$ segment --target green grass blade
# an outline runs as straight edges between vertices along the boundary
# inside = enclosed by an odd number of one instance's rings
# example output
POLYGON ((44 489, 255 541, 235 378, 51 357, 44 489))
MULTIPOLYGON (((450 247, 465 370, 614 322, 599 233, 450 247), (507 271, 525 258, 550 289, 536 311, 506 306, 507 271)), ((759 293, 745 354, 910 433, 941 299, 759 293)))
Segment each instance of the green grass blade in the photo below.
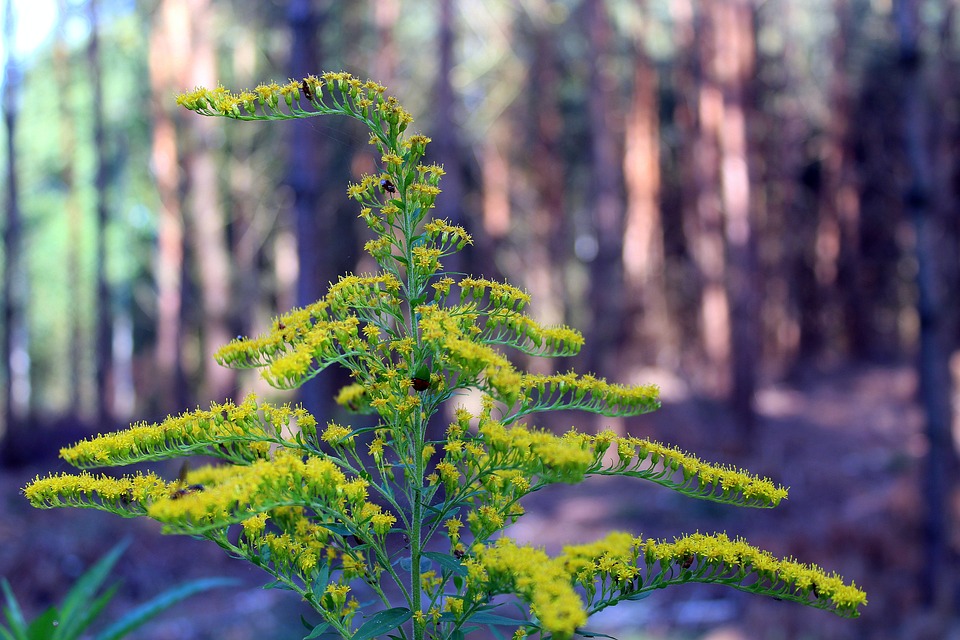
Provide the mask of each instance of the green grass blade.
POLYGON ((95 598, 97 592, 128 545, 129 541, 123 541, 118 544, 84 573, 67 594, 60 608, 61 617, 56 640, 68 640, 77 636, 91 621, 86 614, 95 598))
POLYGON ((170 607, 187 598, 198 593, 215 588, 237 585, 239 581, 231 578, 208 578, 196 580, 182 584, 164 592, 130 611, 106 629, 95 636, 95 640, 117 640, 124 637, 170 607))
POLYGON ((4 577, 0 582, 0 588, 3 592, 5 602, 4 615, 10 627, 8 631, 4 630, 17 640, 27 640, 27 625, 19 605, 7 580, 4 577))

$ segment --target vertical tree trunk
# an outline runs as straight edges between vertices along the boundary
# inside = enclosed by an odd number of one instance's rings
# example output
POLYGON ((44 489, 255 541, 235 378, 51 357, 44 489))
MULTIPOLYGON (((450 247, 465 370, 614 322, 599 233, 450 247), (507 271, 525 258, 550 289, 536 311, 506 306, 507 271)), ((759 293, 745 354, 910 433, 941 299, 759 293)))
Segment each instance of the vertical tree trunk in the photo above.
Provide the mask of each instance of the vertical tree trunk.
MULTIPOLYGON (((463 171, 461 163, 459 126, 456 119, 457 101, 452 82, 456 28, 455 22, 456 0, 439 0, 438 32, 437 36, 438 64, 433 105, 435 136, 430 150, 436 162, 444 166, 446 172, 442 182, 443 193, 437 198, 436 213, 438 218, 446 218, 453 224, 463 224, 464 188, 463 171)), ((470 271, 463 252, 444 258, 444 268, 449 271, 470 271)))
POLYGON ((19 106, 20 70, 14 54, 14 37, 16 30, 13 0, 7 0, 4 5, 4 52, 3 120, 6 145, 5 149, 6 181, 5 215, 6 221, 3 231, 3 252, 5 264, 3 272, 2 325, 2 360, 0 374, 3 378, 3 409, 4 413, 3 456, 5 462, 12 463, 17 460, 18 446, 28 435, 27 422, 30 405, 30 364, 28 346, 26 313, 28 298, 22 242, 23 231, 18 188, 18 165, 15 147, 19 106))
POLYGON ((157 291, 156 339, 154 357, 156 373, 150 383, 155 386, 145 394, 149 397, 159 398, 160 406, 153 409, 160 415, 187 404, 188 396, 181 349, 182 335, 181 311, 182 307, 182 276, 184 261, 184 238, 180 160, 175 121, 168 97, 185 86, 189 59, 186 39, 189 32, 189 10, 184 0, 162 0, 157 7, 149 41, 149 61, 153 123, 151 161, 160 200, 157 248, 154 261, 154 275, 157 291))
MULTIPOLYGON (((201 296, 201 347, 203 378, 201 395, 206 399, 220 400, 231 394, 235 383, 235 373, 231 370, 220 366, 212 359, 216 350, 231 339, 230 322, 232 275, 226 237, 227 214, 222 205, 219 181, 219 170, 212 145, 222 124, 211 118, 192 118, 187 121, 191 137, 197 144, 190 154, 186 164, 190 191, 188 195, 189 237, 195 255, 201 296)), ((213 8, 210 0, 187 0, 190 19, 191 59, 189 66, 190 81, 186 86, 216 86, 217 80, 216 53, 213 40, 213 8)))
MULTIPOLYGON (((322 287, 328 277, 332 277, 332 266, 323 247, 332 235, 333 225, 328 216, 319 215, 318 208, 321 190, 320 177, 324 173, 327 162, 317 128, 304 120, 291 123, 287 173, 286 180, 293 192, 293 213, 295 220, 298 265, 297 304, 302 306, 312 303, 323 295, 322 287)), ((287 19, 292 36, 289 65, 291 77, 300 78, 312 73, 318 73, 319 48, 318 33, 324 20, 310 0, 292 0, 288 6, 287 19)), ((331 414, 333 387, 330 376, 322 374, 299 390, 300 402, 322 421, 331 414)))
POLYGON ((68 319, 70 324, 67 355, 68 414, 79 418, 83 412, 83 368, 85 356, 88 351, 84 340, 83 317, 80 311, 84 306, 82 296, 84 288, 81 276, 81 256, 83 252, 82 211, 78 201, 76 179, 76 160, 77 144, 75 132, 76 121, 71 103, 72 65, 65 31, 69 8, 67 0, 58 0, 58 23, 53 51, 55 76, 58 89, 56 96, 58 107, 60 142, 63 160, 60 176, 66 197, 65 210, 68 237, 65 267, 69 300, 68 308, 73 310, 68 319))
POLYGON ((590 303, 592 316, 590 331, 591 345, 588 357, 587 370, 615 375, 620 368, 616 357, 624 340, 623 313, 623 249, 624 213, 622 203, 622 160, 616 142, 616 132, 612 130, 611 105, 614 94, 611 78, 605 68, 611 47, 611 29, 604 0, 584 0, 585 26, 588 42, 588 126, 590 134, 590 186, 589 201, 593 214, 593 229, 596 236, 596 255, 591 263, 590 303))
POLYGON ((753 9, 747 0, 731 0, 710 3, 715 39, 715 54, 712 67, 722 96, 722 113, 719 132, 720 164, 720 191, 727 259, 726 289, 730 305, 731 386, 729 399, 746 435, 750 435, 754 420, 753 400, 756 386, 756 362, 759 355, 758 343, 757 292, 761 285, 756 268, 755 245, 751 212, 751 188, 747 115, 749 107, 748 84, 754 72, 755 50, 753 9))
POLYGON ((113 411, 112 348, 113 336, 111 291, 107 274, 107 249, 106 242, 109 223, 109 215, 107 203, 106 140, 104 121, 102 65, 99 48, 99 19, 98 0, 89 0, 88 8, 91 30, 87 53, 93 91, 93 101, 92 108, 95 164, 94 180, 96 223, 95 272, 96 293, 95 372, 97 407, 96 412, 99 427, 108 430, 112 428, 114 419, 113 411))
POLYGON ((698 36, 704 31, 691 0, 671 0, 669 6, 674 41, 677 52, 669 79, 676 97, 672 114, 678 142, 675 152, 676 175, 674 184, 670 186, 674 193, 664 192, 665 197, 672 195, 676 198, 680 221, 678 243, 684 247, 688 262, 677 264, 686 268, 674 281, 685 285, 673 287, 678 292, 671 296, 671 305, 678 310, 679 332, 687 339, 677 342, 681 358, 696 361, 698 370, 705 371, 699 364, 709 352, 707 332, 703 304, 706 299, 707 271, 708 265, 704 253, 701 188, 712 183, 704 173, 713 163, 703 161, 702 152, 710 138, 704 136, 700 122, 702 79, 698 36))
POLYGON ((730 307, 725 280, 727 267, 724 240, 720 168, 720 141, 724 118, 724 97, 713 70, 717 36, 712 4, 694 16, 694 38, 697 50, 696 120, 691 161, 693 165, 693 189, 695 196, 695 218, 688 226, 691 249, 700 277, 701 291, 700 310, 700 329, 704 352, 708 363, 709 375, 703 380, 707 387, 717 394, 728 394, 731 347, 730 307))
POLYGON ((818 290, 813 307, 807 311, 802 340, 804 353, 810 355, 843 341, 853 354, 864 354, 869 332, 861 317, 867 307, 860 298, 855 271, 860 211, 860 198, 854 175, 850 130, 853 107, 851 100, 848 72, 848 45, 853 39, 853 8, 848 0, 835 0, 834 5, 837 27, 831 43, 832 72, 829 88, 829 116, 820 153, 821 169, 817 228, 814 249, 814 273, 818 290), (838 323, 837 318, 844 318, 846 322, 838 323))
POLYGON ((654 358, 675 342, 667 308, 663 227, 660 212, 660 128, 658 112, 658 77, 652 61, 644 49, 643 35, 635 44, 633 88, 625 129, 624 172, 626 207, 623 247, 626 311, 634 326, 634 339, 649 348, 654 358))
POLYGON ((905 158, 909 174, 904 201, 905 208, 913 224, 915 236, 917 311, 920 321, 920 345, 918 362, 921 400, 924 410, 929 451, 925 466, 925 495, 926 501, 925 543, 926 555, 921 587, 925 601, 944 617, 944 632, 955 602, 956 579, 952 571, 953 561, 948 547, 950 503, 948 489, 956 471, 956 457, 952 448, 950 398, 949 355, 943 333, 944 321, 939 265, 941 249, 937 240, 941 234, 933 217, 929 133, 929 109, 927 89, 923 81, 923 53, 920 48, 920 2, 916 0, 899 0, 894 13, 900 48, 900 68, 902 75, 902 130, 905 158))
MULTIPOLYGON (((565 170, 562 156, 563 116, 559 110, 560 71, 558 67, 557 34, 545 20, 538 20, 529 39, 532 43, 533 57, 529 68, 526 94, 531 98, 525 107, 527 121, 519 125, 520 135, 525 136, 528 162, 536 195, 528 227, 530 239, 523 251, 523 266, 525 285, 531 291, 539 319, 547 323, 568 323, 567 310, 570 303, 564 281, 565 266, 569 257, 570 236, 564 201, 566 191, 565 170)), ((542 366, 554 366, 543 361, 542 366)))

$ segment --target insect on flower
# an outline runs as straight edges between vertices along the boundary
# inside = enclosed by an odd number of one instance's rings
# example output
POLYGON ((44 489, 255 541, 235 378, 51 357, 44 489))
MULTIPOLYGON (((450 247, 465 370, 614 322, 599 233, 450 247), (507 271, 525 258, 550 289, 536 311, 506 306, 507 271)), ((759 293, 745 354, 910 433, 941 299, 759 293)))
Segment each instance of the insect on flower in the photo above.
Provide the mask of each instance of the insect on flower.
POLYGON ((301 90, 308 100, 313 100, 312 90, 311 92, 310 86, 306 79, 301 81, 301 90))
POLYGON ((171 493, 170 498, 172 500, 177 500, 183 497, 203 490, 204 486, 200 484, 193 484, 186 486, 181 486, 171 493))
POLYGON ((395 194, 397 190, 394 184, 389 180, 389 179, 385 178, 380 180, 380 185, 382 190, 387 192, 391 194, 395 194))
POLYGON ((181 466, 178 476, 177 487, 170 495, 170 500, 177 500, 185 496, 198 491, 202 491, 205 487, 201 484, 187 484, 186 479, 189 469, 188 463, 184 462, 181 466))

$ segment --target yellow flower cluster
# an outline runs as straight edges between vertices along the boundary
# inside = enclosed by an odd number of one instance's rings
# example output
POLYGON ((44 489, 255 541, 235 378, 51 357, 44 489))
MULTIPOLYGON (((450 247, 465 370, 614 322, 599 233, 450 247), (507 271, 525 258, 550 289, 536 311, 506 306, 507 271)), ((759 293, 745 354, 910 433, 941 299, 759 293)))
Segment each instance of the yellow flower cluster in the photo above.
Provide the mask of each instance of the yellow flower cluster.
POLYGON ((461 376, 460 386, 478 385, 505 402, 512 403, 518 392, 521 376, 506 357, 494 349, 477 341, 474 337, 481 330, 473 324, 477 316, 469 307, 455 306, 445 308, 433 304, 418 306, 417 311, 420 316, 419 328, 422 342, 426 348, 442 356, 448 368, 461 376))
POLYGON ((250 394, 238 405, 231 402, 212 404, 209 410, 197 410, 169 418, 158 424, 137 423, 127 429, 86 439, 61 450, 60 455, 69 464, 81 468, 122 465, 151 460, 159 460, 191 454, 210 455, 238 462, 248 462, 266 457, 271 444, 283 440, 283 430, 294 423, 307 432, 315 429, 316 421, 305 409, 287 404, 280 406, 258 402, 255 395, 250 394))
POLYGON ((487 448, 488 455, 496 460, 496 467, 521 470, 529 477, 535 476, 544 482, 554 482, 577 483, 583 480, 587 471, 595 461, 594 448, 588 444, 572 438, 560 437, 546 431, 528 428, 521 424, 508 427, 493 419, 482 418, 479 427, 479 431, 487 448))
POLYGON ((379 508, 366 502, 366 481, 358 478, 349 480, 333 461, 318 457, 310 457, 305 460, 291 451, 281 449, 276 451, 271 460, 261 460, 249 465, 231 467, 218 480, 186 495, 157 501, 149 506, 148 513, 151 517, 166 524, 169 530, 192 532, 223 527, 249 519, 255 515, 278 507, 308 505, 315 511, 359 527, 362 522, 368 526, 373 514, 380 513, 379 508))
POLYGON ((593 603, 600 585, 602 599, 612 600, 635 595, 639 592, 685 582, 715 582, 729 585, 742 590, 769 594, 832 611, 846 617, 856 617, 866 601, 865 593, 853 584, 847 585, 837 575, 828 575, 820 567, 779 559, 739 538, 732 540, 724 534, 708 535, 699 533, 677 538, 672 542, 635 537, 625 532, 613 532, 605 538, 589 544, 565 546, 557 560, 573 580, 585 588, 588 602, 593 603))
POLYGON ((660 407, 659 390, 656 385, 638 385, 632 386, 613 384, 589 374, 579 375, 571 371, 565 374, 542 375, 538 374, 524 374, 520 381, 520 398, 518 414, 550 410, 575 409, 613 416, 636 415, 656 410, 660 407))
POLYGON ((261 84, 254 89, 232 93, 220 85, 213 89, 201 87, 178 95, 176 101, 178 105, 203 115, 228 117, 243 120, 287 119, 307 117, 319 114, 337 114, 346 115, 362 120, 381 135, 395 137, 405 130, 413 120, 411 115, 402 108, 395 98, 383 96, 386 88, 372 81, 363 82, 347 73, 324 73, 320 78, 311 75, 301 80, 289 80, 286 84, 269 83, 261 84), (287 107, 285 112, 281 107, 281 102, 287 107))
POLYGON ((528 293, 508 283, 502 283, 482 278, 467 277, 460 280, 459 285, 463 297, 479 301, 488 295, 491 306, 495 308, 505 308, 520 311, 531 301, 528 293))
POLYGON ((580 350, 584 342, 582 334, 564 325, 545 327, 522 313, 507 308, 493 309, 487 315, 487 322, 481 337, 487 343, 506 343, 527 354, 548 357, 562 357, 576 355, 580 350))
POLYGON ((589 435, 570 431, 566 436, 572 439, 592 443, 596 448, 596 459, 599 466, 607 447, 615 446, 620 462, 609 467, 591 469, 597 474, 641 477, 693 497, 744 506, 769 508, 778 506, 787 496, 789 490, 766 479, 737 468, 703 462, 697 457, 676 448, 645 439, 617 436, 611 432, 589 435))
POLYGON ((23 489, 24 495, 35 508, 76 507, 96 508, 126 517, 142 516, 146 513, 145 505, 169 496, 174 489, 174 484, 169 484, 152 473, 116 478, 104 475, 93 475, 85 471, 78 474, 59 474, 36 478, 23 489))
POLYGON ((510 538, 502 537, 492 546, 473 547, 474 557, 463 562, 467 568, 467 595, 475 601, 482 601, 494 595, 511 593, 517 595, 528 604, 544 629, 558 639, 571 638, 578 627, 584 625, 587 620, 584 603, 574 589, 569 576, 564 570, 561 564, 549 558, 544 551, 527 546, 518 546, 510 538))

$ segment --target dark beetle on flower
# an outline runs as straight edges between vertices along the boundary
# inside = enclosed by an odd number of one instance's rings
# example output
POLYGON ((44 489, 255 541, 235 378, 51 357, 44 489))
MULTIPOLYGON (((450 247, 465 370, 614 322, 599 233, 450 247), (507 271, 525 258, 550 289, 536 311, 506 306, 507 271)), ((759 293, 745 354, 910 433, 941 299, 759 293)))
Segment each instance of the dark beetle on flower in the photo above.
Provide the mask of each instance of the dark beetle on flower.
POLYGON ((389 193, 394 194, 396 193, 396 188, 394 184, 388 179, 385 178, 380 180, 380 185, 383 190, 389 193))

